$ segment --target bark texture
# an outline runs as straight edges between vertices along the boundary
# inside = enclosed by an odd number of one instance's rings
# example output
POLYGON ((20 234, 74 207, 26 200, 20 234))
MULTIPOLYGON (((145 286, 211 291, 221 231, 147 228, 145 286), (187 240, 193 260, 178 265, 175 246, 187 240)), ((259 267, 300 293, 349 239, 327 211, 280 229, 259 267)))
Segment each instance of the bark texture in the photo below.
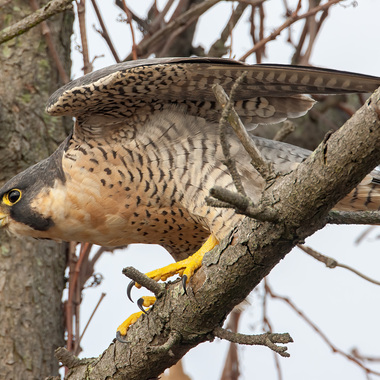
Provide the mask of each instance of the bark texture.
MULTIPOLYGON (((19 239, 11 237, 1 230, 0 238, 0 379, 43 379, 45 376, 58 373, 58 363, 54 356, 54 349, 64 344, 63 311, 61 299, 64 286, 65 246, 57 243, 19 239)), ((40 25, 28 32, 5 43, 0 46, 0 182, 3 183, 12 176, 52 153, 63 139, 70 128, 70 120, 52 119, 43 112, 48 95, 61 85, 57 70, 48 50, 40 25)), ((49 21, 50 34, 59 56, 65 66, 70 67, 69 51, 73 17, 71 12, 66 12, 55 17, 49 21)), ((1 9, 0 18, 0 29, 4 29, 32 13, 31 2, 27 0, 19 0, 6 3, 1 9)))

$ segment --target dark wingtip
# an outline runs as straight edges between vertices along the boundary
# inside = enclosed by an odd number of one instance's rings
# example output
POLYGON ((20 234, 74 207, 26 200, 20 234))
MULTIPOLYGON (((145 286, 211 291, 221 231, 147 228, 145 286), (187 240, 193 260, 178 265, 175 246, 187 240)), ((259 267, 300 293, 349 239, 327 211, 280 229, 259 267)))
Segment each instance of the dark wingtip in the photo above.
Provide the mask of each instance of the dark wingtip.
POLYGON ((135 285, 135 281, 132 280, 128 285, 127 290, 127 295, 129 299, 132 303, 134 302, 131 297, 131 291, 132 289, 135 285))

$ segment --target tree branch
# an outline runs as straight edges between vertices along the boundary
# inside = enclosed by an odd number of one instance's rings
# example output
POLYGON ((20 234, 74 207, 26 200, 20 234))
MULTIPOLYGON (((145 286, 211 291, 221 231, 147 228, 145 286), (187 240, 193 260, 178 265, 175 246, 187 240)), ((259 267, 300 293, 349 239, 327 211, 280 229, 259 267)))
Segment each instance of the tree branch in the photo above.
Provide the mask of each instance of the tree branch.
POLYGON ((372 283, 376 285, 380 285, 380 281, 377 281, 363 274, 357 270, 345 264, 341 264, 336 260, 330 257, 323 255, 319 252, 316 251, 310 247, 304 245, 298 244, 298 248, 299 248, 304 252, 311 256, 317 260, 325 264, 326 266, 327 267, 332 269, 338 267, 345 269, 346 269, 357 275, 367 281, 372 283))
POLYGON ((215 336, 221 339, 227 340, 233 343, 248 345, 261 345, 266 346, 275 352, 284 357, 290 357, 290 353, 286 352, 287 348, 286 346, 279 346, 275 344, 277 343, 285 344, 293 342, 293 340, 289 334, 287 333, 280 334, 276 333, 266 333, 255 335, 248 335, 237 333, 232 332, 227 330, 220 327, 217 327, 214 331, 215 336))
MULTIPOLYGON (((162 41, 177 30, 185 24, 192 20, 192 22, 196 22, 200 16, 217 3, 222 0, 206 0, 197 5, 193 7, 187 11, 158 31, 151 36, 147 37, 140 42, 137 46, 137 52, 139 57, 144 57, 147 53, 151 46, 155 45, 162 41)), ((133 57, 131 52, 124 60, 125 61, 131 60, 133 57)))
MULTIPOLYGON (((214 84, 212 88, 216 99, 223 108, 222 118, 228 119, 229 122, 236 134, 242 144, 252 160, 252 164, 261 176, 267 180, 274 178, 274 175, 271 163, 267 162, 261 154, 247 132, 237 113, 233 107, 232 103, 222 87, 218 84, 214 84)), ((231 91, 232 99, 234 90, 244 78, 246 73, 243 73, 241 77, 236 81, 231 91)))
POLYGON ((64 11, 72 8, 70 5, 73 0, 52 0, 47 4, 43 7, 16 23, 4 29, 0 33, 0 44, 10 40, 13 38, 26 32, 35 26, 54 15, 64 11))
POLYGON ((278 28, 272 32, 269 36, 257 42, 253 48, 251 49, 241 57, 240 56, 239 60, 244 61, 252 54, 257 51, 263 48, 268 42, 277 38, 283 30, 287 29, 291 25, 301 19, 307 18, 321 11, 324 11, 329 8, 333 5, 338 3, 343 0, 331 0, 326 3, 313 8, 301 15, 297 15, 299 8, 278 28))
POLYGON ((380 224, 380 211, 355 211, 357 212, 337 211, 334 210, 329 212, 327 219, 327 223, 332 224, 363 224, 370 225, 380 224))

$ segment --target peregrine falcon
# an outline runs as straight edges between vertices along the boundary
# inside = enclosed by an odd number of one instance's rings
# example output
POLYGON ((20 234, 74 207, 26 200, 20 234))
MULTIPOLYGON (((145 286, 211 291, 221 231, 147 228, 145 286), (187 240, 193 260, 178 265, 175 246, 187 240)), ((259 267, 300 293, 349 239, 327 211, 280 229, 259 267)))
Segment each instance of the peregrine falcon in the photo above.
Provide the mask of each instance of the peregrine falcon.
MULTIPOLYGON (((212 187, 218 186, 235 191, 234 184, 225 165, 217 129, 222 107, 216 102, 212 88, 213 84, 219 84, 228 92, 244 71, 248 73, 234 96, 234 107, 248 130, 258 125, 274 123, 303 115, 313 106, 314 100, 308 94, 329 94, 374 91, 380 84, 380 78, 325 69, 268 64, 250 65, 228 59, 206 58, 161 58, 120 63, 100 70, 73 81, 55 92, 48 101, 47 112, 52 116, 70 115, 76 118, 73 131, 51 156, 15 176, 0 189, 0 225, 15 234, 57 240, 87 242, 109 247, 138 243, 153 243, 163 245, 177 261, 188 259, 184 263, 172 264, 171 269, 155 271, 148 275, 157 280, 164 279, 175 272, 188 277, 200 266, 204 252, 212 248, 236 226, 245 218, 231 209, 214 208, 207 205, 205 199, 212 187), (187 258, 207 241, 198 253, 197 260, 187 258)), ((282 173, 290 172, 310 155, 310 151, 284 143, 251 136, 264 158, 272 163, 275 171, 282 173)), ((248 196, 258 203, 266 183, 252 165, 250 158, 233 132, 228 132, 230 150, 248 196)), ((359 187, 335 207, 341 210, 379 209, 378 179, 367 178, 359 187)))

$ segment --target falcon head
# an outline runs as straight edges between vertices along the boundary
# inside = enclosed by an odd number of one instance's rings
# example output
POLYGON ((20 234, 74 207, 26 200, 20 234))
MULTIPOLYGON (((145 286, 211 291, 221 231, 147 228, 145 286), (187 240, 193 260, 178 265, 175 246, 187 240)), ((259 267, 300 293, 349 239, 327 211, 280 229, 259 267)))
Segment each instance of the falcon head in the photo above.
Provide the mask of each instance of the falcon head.
POLYGON ((17 175, 5 184, 0 190, 0 228, 5 227, 11 232, 17 235, 30 236, 40 238, 49 238, 47 231, 54 225, 54 219, 43 211, 48 208, 47 201, 53 197, 49 196, 56 182, 65 183, 65 178, 61 165, 62 155, 65 143, 63 143, 59 149, 51 156, 35 165, 30 167, 17 175))

